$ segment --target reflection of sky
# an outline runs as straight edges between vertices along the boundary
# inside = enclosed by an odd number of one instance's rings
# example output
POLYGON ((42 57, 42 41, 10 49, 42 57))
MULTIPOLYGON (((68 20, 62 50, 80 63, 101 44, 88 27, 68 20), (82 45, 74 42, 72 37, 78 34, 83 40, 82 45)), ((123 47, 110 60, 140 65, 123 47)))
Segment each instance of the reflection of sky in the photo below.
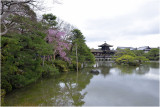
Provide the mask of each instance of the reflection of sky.
POLYGON ((65 84, 61 82, 59 84, 61 88, 64 88, 65 86, 65 84))
POLYGON ((147 78, 149 79, 158 80, 159 80, 159 75, 160 77, 159 73, 159 69, 151 68, 151 72, 148 73, 143 76, 147 78))
POLYGON ((159 104, 159 80, 159 69, 149 69, 150 71, 143 75, 135 74, 137 73, 129 74, 123 74, 123 76, 117 68, 111 68, 110 71, 109 75, 104 78, 104 76, 102 75, 96 75, 92 78, 90 83, 84 91, 83 89, 84 93, 86 91, 89 93, 84 97, 85 105, 90 106, 118 106, 116 105, 125 106, 123 105, 130 106, 136 106, 134 105, 141 106, 145 106, 149 105, 150 106, 154 106, 159 104))

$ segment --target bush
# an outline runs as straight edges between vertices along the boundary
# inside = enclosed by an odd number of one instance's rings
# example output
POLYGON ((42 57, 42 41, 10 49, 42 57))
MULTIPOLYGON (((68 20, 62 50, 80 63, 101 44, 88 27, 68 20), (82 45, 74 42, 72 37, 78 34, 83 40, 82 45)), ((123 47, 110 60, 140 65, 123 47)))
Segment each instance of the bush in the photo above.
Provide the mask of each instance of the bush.
MULTIPOLYGON (((77 70, 77 62, 75 61, 71 61, 71 63, 69 65, 69 69, 73 71, 76 70, 77 70)), ((78 62, 78 69, 81 69, 81 64, 82 63, 78 62)))
POLYGON ((135 53, 132 53, 134 52, 128 49, 118 49, 116 53, 115 52, 115 57, 120 57, 124 55, 128 55, 134 57, 136 56, 135 53))
POLYGON ((1 105, 4 106, 4 98, 6 93, 5 89, 1 89, 1 105))
POLYGON ((129 55, 124 55, 116 59, 116 63, 121 64, 123 64, 134 65, 135 63, 134 57, 129 55))
POLYGON ((9 78, 12 78, 10 79, 13 89, 15 88, 19 88, 24 87, 27 83, 25 82, 27 82, 24 76, 22 75, 13 75, 9 78))
MULTIPOLYGON (((46 47, 46 43, 47 44, 42 36, 46 36, 44 35, 38 34, 40 35, 32 34, 27 34, 29 35, 22 34, 12 33, 14 34, 9 34, 6 36, 2 36, 2 43, 1 47, 2 51, 1 53, 2 59, 2 70, 1 74, 3 78, 0 80, 2 80, 2 84, 1 88, 5 89, 7 93, 8 92, 12 90, 12 89, 19 88, 23 87, 35 81, 42 76, 42 69, 41 65, 42 61, 40 57, 35 55, 40 54, 46 54, 43 52, 45 48, 46 49, 49 49, 48 44, 46 47)), ((46 50, 45 50, 45 52, 49 52, 46 50)))
POLYGON ((143 56, 136 56, 135 59, 136 61, 137 59, 138 63, 142 63, 150 60, 143 56))
POLYGON ((145 53, 145 56, 150 60, 157 60, 158 61, 160 57, 159 54, 159 49, 158 48, 154 48, 152 49, 147 53, 145 53))
POLYGON ((56 60, 55 59, 54 64, 56 67, 57 68, 58 68, 60 72, 67 72, 68 70, 67 62, 60 60, 56 60))
POLYGON ((145 57, 143 56, 135 56, 135 57, 128 55, 124 55, 116 59, 116 63, 121 64, 132 65, 136 66, 134 65, 140 65, 140 64, 145 62, 149 60, 145 57))
POLYGON ((7 93, 8 92, 12 91, 12 86, 6 79, 2 79, 1 82, 1 89, 5 89, 7 93))
POLYGON ((59 70, 54 66, 47 64, 45 64, 43 68, 42 77, 47 77, 52 76, 59 73, 59 70))

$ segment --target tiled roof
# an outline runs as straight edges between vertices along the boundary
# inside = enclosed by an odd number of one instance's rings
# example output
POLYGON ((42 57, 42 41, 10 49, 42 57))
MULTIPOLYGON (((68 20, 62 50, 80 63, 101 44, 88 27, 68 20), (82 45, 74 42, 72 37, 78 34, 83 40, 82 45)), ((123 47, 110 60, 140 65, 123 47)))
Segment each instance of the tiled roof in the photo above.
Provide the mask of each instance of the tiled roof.
POLYGON ((152 49, 148 46, 143 46, 145 47, 140 47, 136 50, 148 50, 152 49))
POLYGON ((99 47, 108 46, 109 47, 113 47, 113 45, 110 45, 106 43, 103 44, 98 46, 99 47))
MULTIPOLYGON (((103 52, 103 50, 99 49, 91 49, 91 52, 103 52)), ((115 50, 107 50, 107 52, 115 52, 115 50)))

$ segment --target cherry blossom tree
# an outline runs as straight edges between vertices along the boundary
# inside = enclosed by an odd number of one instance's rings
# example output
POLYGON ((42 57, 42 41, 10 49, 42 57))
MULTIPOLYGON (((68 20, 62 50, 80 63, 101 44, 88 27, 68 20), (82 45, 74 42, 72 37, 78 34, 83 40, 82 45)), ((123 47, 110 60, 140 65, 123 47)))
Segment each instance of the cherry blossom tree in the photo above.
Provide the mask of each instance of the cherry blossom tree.
POLYGON ((53 51, 54 58, 54 60, 56 55, 60 55, 60 57, 66 61, 69 61, 69 58, 67 56, 66 51, 71 49, 68 47, 70 47, 68 42, 67 41, 63 39, 65 35, 65 32, 56 30, 57 29, 50 29, 48 30, 48 34, 46 38, 46 39, 49 44, 53 44, 54 46, 54 53, 53 51))

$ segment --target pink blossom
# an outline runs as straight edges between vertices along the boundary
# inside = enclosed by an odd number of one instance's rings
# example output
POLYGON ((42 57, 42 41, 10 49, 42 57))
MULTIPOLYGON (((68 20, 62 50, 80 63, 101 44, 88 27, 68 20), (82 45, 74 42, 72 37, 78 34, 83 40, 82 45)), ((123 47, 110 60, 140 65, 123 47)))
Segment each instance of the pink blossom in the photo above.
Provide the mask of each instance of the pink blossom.
POLYGON ((49 29, 48 32, 48 34, 46 38, 48 41, 48 43, 54 43, 55 45, 55 53, 56 51, 58 55, 59 54, 61 58, 65 60, 65 61, 69 61, 69 59, 66 54, 65 49, 69 50, 70 48, 69 47, 69 43, 67 41, 63 40, 64 36, 65 36, 65 32, 51 29, 49 29))

